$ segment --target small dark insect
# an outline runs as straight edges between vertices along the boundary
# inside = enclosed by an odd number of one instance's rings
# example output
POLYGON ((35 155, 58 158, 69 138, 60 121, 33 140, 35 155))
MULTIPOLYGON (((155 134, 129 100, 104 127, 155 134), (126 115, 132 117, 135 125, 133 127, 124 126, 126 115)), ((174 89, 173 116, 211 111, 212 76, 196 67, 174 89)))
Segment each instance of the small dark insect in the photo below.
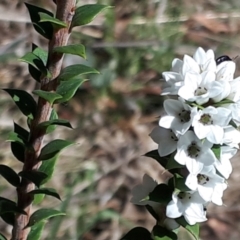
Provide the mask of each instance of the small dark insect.
POLYGON ((225 55, 218 57, 216 60, 216 64, 218 65, 223 62, 226 61, 232 61, 232 59, 226 55, 225 55))

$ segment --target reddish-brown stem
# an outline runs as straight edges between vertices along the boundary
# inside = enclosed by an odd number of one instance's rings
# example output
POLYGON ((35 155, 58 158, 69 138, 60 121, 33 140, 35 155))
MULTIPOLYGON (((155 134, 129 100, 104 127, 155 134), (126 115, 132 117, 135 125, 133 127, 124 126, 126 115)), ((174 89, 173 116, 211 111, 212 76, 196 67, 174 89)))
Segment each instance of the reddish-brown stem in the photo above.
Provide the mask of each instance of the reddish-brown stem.
MULTIPOLYGON (((56 80, 61 70, 63 57, 63 54, 54 52, 53 49, 58 46, 66 46, 70 33, 70 26, 73 15, 75 10, 76 0, 57 0, 56 3, 57 5, 56 18, 67 23, 67 27, 59 29, 54 31, 53 36, 49 43, 47 68, 51 74, 51 78, 43 77, 41 80, 41 89, 47 91, 55 91, 58 84, 56 80)), ((31 124, 30 129, 30 143, 35 151, 29 150, 25 150, 25 159, 23 167, 23 171, 36 170, 39 168, 40 164, 38 157, 40 153, 43 143, 43 139, 45 132, 36 127, 41 123, 48 120, 51 113, 52 107, 45 99, 39 98, 37 106, 37 112, 35 117, 31 124)), ((23 178, 20 185, 17 189, 17 193, 18 199, 17 205, 27 213, 27 215, 21 214, 16 214, 15 221, 12 232, 12 240, 26 240, 30 230, 29 228, 25 228, 29 220, 33 198, 28 192, 32 191, 36 187, 33 183, 23 178)))

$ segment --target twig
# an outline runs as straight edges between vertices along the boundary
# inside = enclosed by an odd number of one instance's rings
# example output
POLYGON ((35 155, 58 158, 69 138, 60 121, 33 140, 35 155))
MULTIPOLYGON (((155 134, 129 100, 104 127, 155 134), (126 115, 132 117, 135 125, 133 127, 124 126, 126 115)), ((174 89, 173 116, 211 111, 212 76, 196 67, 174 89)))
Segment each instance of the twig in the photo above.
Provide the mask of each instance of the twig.
MULTIPOLYGON (((41 79, 41 89, 47 91, 54 91, 57 86, 57 81, 55 81, 55 84, 50 84, 53 80, 57 78, 61 70, 62 62, 63 58, 63 54, 53 52, 53 48, 58 46, 62 46, 66 45, 70 34, 69 28, 75 8, 76 2, 75 0, 57 0, 57 7, 56 18, 67 23, 68 27, 59 29, 54 31, 53 36, 49 43, 49 53, 47 67, 51 74, 51 79, 45 77, 41 79)), ((23 171, 36 170, 40 167, 40 163, 38 161, 38 157, 40 153, 42 147, 45 131, 41 130, 37 127, 40 123, 48 120, 51 113, 52 108, 49 102, 39 97, 37 109, 37 113, 30 127, 30 143, 34 150, 34 151, 27 149, 25 152, 25 160, 23 168, 23 171)), ((29 228, 25 228, 29 220, 31 212, 31 208, 33 197, 27 193, 35 188, 33 183, 23 178, 20 185, 17 189, 18 201, 17 205, 27 213, 27 215, 21 214, 16 214, 15 222, 12 233, 12 240, 26 240, 30 230, 29 228)))

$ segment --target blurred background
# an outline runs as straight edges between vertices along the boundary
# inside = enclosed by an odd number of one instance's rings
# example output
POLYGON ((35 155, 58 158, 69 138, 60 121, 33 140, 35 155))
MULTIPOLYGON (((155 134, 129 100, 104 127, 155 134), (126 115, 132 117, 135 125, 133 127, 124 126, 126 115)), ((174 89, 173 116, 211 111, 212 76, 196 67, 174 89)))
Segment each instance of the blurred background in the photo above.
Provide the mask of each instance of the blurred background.
MULTIPOLYGON (((87 52, 87 60, 71 56, 65 56, 64 66, 80 63, 95 67, 102 74, 85 76, 91 80, 83 84, 73 99, 68 103, 57 106, 60 118, 68 119, 76 129, 70 131, 60 127, 53 133, 46 137, 45 142, 58 138, 73 139, 77 144, 63 151, 60 157, 53 178, 46 186, 55 187, 62 197, 62 202, 47 196, 40 206, 53 207, 68 212, 65 218, 58 217, 49 221, 45 229, 42 239, 97 240, 117 240, 130 229, 136 226, 143 226, 151 230, 154 220, 146 210, 130 203, 131 189, 142 181, 142 177, 146 173, 160 182, 168 175, 153 159, 142 157, 146 152, 157 148, 148 135, 157 124, 162 111, 163 99, 160 95, 161 89, 160 81, 162 72, 170 69, 172 60, 176 57, 182 58, 184 54, 192 55, 198 46, 215 51, 216 56, 227 55, 234 59, 237 65, 236 75, 240 73, 239 61, 240 49, 240 1, 236 0, 223 1, 219 0, 99 0, 79 0, 78 5, 89 3, 99 3, 114 6, 113 9, 106 10, 89 25, 75 29, 69 42, 85 44, 87 52)), ((0 0, 0 88, 8 87, 26 89, 30 92, 38 86, 28 73, 26 65, 16 60, 30 50, 32 42, 47 50, 47 42, 33 30, 23 1, 11 0, 0 0)), ((240 238, 240 164, 237 156, 232 161, 234 168, 233 173, 229 181, 229 187, 224 194, 224 207, 210 206, 208 210, 208 222, 201 225, 201 240, 236 240, 240 238)), ((0 164, 6 164, 20 171, 22 165, 12 156, 7 137, 13 126, 13 120, 19 124, 26 126, 25 120, 7 94, 0 92, 0 164)), ((2 178, 0 184, 0 195, 15 200, 15 190, 2 178)), ((55 4, 49 0, 37 0, 28 2, 55 11, 55 4)), ((10 237, 11 228, 0 219, 0 231, 10 237)), ((180 240, 192 239, 185 232, 181 231, 180 240)))

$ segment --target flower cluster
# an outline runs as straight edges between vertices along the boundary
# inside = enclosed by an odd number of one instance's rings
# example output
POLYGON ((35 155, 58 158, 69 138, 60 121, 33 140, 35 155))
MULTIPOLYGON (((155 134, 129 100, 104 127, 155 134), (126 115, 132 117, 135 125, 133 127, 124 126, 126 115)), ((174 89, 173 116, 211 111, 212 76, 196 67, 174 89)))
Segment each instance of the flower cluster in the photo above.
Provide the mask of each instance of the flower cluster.
MULTIPOLYGON (((178 59, 174 59, 172 63, 172 71, 162 73, 165 81, 163 85, 162 95, 175 95, 174 98, 165 100, 163 106, 166 114, 160 118, 159 125, 151 132, 150 136, 158 145, 158 153, 160 157, 165 159, 165 161, 174 162, 177 167, 177 172, 184 180, 185 187, 183 190, 178 188, 173 188, 171 199, 165 206, 166 219, 175 219, 183 216, 188 224, 192 225, 206 220, 206 208, 209 202, 219 205, 223 205, 222 198, 223 192, 227 187, 227 180, 232 170, 230 159, 236 154, 240 140, 240 135, 238 128, 240 125, 240 77, 234 79, 235 63, 229 57, 225 56, 215 59, 214 53, 211 49, 205 52, 202 48, 198 48, 192 58, 186 54, 182 60, 178 59)), ((157 183, 153 181, 152 187, 146 188, 149 190, 145 197, 154 189, 157 183)), ((144 203, 139 197, 138 201, 133 197, 134 203, 144 203)), ((166 164, 165 167, 168 166, 171 170, 171 164, 166 164)), ((145 204, 151 205, 151 202, 146 201, 145 204)), ((146 181, 146 176, 143 183, 142 189, 146 181)), ((148 185, 151 181, 148 179, 148 185)))

